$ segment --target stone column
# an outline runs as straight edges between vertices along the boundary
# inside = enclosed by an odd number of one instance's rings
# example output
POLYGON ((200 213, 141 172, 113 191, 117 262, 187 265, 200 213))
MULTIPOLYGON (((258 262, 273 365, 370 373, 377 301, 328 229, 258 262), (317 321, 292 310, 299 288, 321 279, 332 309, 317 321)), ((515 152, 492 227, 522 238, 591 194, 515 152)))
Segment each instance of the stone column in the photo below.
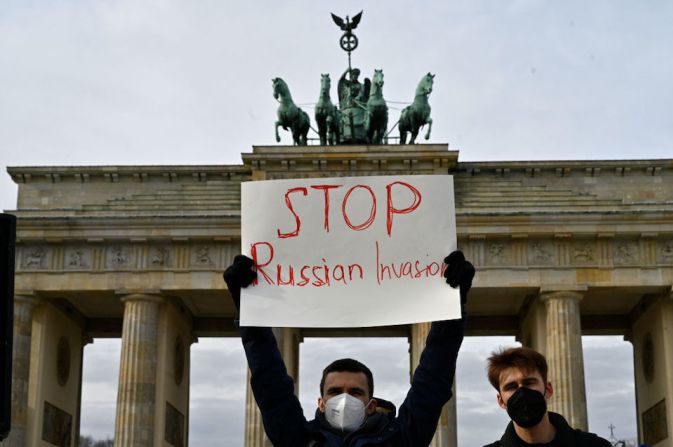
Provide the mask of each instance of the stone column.
MULTIPOLYGON (((449 402, 443 408, 435 435, 430 445, 432 447, 457 447, 456 412, 456 403, 455 382, 454 380, 453 391, 453 396, 449 402)), ((419 362, 421 354, 425 346, 426 339, 432 323, 420 323, 411 325, 410 356, 410 371, 412 376, 419 362)))
POLYGON ((132 294, 121 299, 124 304, 124 318, 122 332, 121 358, 115 429, 115 447, 146 447, 154 444, 155 407, 158 321, 159 308, 163 300, 158 296, 138 294, 132 294))
POLYGON ((554 394, 549 403, 549 410, 563 415, 572 427, 587 431, 588 427, 584 374, 580 316, 580 304, 583 294, 576 291, 551 291, 541 293, 541 300, 545 303, 546 311, 546 325, 547 335, 545 355, 547 359, 549 368, 548 378, 552 383, 554 394))
POLYGON ((2 443, 2 447, 27 447, 28 406, 29 376, 30 369, 31 344, 33 312, 39 301, 35 296, 17 295, 14 299, 13 344, 12 358, 11 429, 8 438, 2 443))

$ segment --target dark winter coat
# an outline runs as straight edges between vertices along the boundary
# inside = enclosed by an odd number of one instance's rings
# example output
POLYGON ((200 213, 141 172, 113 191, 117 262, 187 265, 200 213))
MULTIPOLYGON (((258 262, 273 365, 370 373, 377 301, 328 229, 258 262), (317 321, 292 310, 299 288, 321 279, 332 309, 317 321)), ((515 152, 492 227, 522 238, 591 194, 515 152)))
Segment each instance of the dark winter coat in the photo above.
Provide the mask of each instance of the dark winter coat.
POLYGON ((584 432, 578 429, 573 429, 561 415, 555 413, 549 412, 550 421, 556 429, 556 435, 552 442, 545 444, 530 444, 526 443, 519 438, 516 433, 512 422, 509 423, 504 434, 500 440, 483 447, 526 447, 530 446, 545 447, 613 447, 610 442, 592 433, 584 432))
POLYGON ((320 412, 316 412, 316 418, 307 422, 295 393, 293 381, 288 375, 272 332, 269 328, 241 328, 241 335, 251 374, 251 386, 262 415, 263 424, 267 435, 275 447, 353 447, 376 446, 403 447, 423 447, 429 445, 435 432, 442 408, 452 395, 451 389, 455 372, 457 354, 463 338, 463 320, 433 322, 427 338, 425 347, 413 377, 411 387, 396 417, 377 413, 369 416, 363 425, 356 431, 347 435, 332 429, 320 412))

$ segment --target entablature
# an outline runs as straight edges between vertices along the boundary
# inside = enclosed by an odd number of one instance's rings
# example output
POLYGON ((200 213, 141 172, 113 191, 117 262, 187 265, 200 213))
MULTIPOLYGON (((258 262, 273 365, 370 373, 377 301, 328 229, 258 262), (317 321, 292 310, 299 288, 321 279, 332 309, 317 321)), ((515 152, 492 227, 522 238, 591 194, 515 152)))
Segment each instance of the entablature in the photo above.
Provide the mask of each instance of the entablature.
POLYGON ((262 179, 337 177, 371 175, 445 174, 456 167, 458 158, 458 151, 448 151, 448 144, 421 144, 417 145, 376 145, 330 146, 253 146, 253 153, 242 153, 243 164, 252 171, 253 178, 262 179))

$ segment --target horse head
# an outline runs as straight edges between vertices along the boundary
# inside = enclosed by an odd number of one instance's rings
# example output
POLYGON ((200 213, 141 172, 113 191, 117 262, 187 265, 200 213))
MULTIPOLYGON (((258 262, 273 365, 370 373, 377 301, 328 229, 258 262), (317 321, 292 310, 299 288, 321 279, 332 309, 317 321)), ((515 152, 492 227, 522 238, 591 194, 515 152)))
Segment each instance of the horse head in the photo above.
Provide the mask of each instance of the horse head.
POLYGON ((321 74, 321 90, 325 90, 328 91, 330 90, 331 82, 330 75, 328 74, 321 74))
POLYGON ((374 69, 374 74, 372 78, 372 84, 381 87, 384 85, 384 77, 382 69, 374 69))
POLYGON ((289 91, 287 86, 283 79, 279 78, 272 78, 273 92, 273 97, 277 100, 278 100, 280 95, 281 96, 286 95, 289 91))
POLYGON ((418 85, 416 92, 417 95, 423 95, 428 96, 432 91, 433 87, 433 83, 435 75, 431 74, 432 73, 427 73, 421 80, 418 85))

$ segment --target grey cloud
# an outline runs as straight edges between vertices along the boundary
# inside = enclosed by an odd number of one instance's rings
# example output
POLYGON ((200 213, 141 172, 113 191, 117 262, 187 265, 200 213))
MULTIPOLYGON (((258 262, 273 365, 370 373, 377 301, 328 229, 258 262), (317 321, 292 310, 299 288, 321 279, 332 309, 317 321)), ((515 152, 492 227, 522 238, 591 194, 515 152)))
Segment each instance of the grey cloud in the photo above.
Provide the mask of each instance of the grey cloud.
POLYGON ((610 434, 608 426, 612 424, 616 426, 616 433, 621 438, 628 439, 635 438, 637 434, 635 400, 633 352, 632 345, 619 337, 583 337, 583 343, 589 424, 589 429, 607 438, 610 434))

